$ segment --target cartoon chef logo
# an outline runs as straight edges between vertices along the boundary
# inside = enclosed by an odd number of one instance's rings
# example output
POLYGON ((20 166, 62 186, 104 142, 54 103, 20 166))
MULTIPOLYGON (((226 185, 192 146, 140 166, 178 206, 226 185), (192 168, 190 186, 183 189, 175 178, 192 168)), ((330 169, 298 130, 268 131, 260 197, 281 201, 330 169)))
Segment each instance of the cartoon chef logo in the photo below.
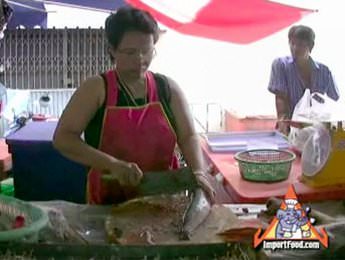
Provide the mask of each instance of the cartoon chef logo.
MULTIPOLYGON (((282 249, 297 248, 307 249, 312 247, 312 243, 321 243, 324 247, 328 247, 328 236, 325 230, 321 227, 318 231, 311 223, 307 213, 302 207, 302 206, 298 201, 293 185, 291 185, 286 193, 285 198, 272 221, 260 238, 262 231, 260 227, 254 236, 254 247, 258 246, 264 241, 264 248, 270 248, 274 250, 278 248, 282 249)), ((312 249, 318 248, 314 244, 312 249)), ((310 211, 309 207, 306 211, 310 211)))
POLYGON ((278 218, 278 222, 276 230, 276 238, 282 239, 289 238, 299 239, 304 238, 308 238, 311 236, 310 229, 308 222, 308 217, 304 214, 302 209, 295 207, 299 202, 295 199, 287 199, 283 202, 285 202, 286 208, 280 208, 277 212, 276 218, 278 218))

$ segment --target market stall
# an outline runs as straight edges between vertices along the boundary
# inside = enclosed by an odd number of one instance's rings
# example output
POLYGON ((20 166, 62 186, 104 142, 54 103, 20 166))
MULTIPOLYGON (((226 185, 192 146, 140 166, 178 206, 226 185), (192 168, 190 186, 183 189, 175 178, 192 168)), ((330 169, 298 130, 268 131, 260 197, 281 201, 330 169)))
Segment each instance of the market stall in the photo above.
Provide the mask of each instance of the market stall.
MULTIPOLYGON (((134 244, 110 244, 106 236, 105 221, 111 214, 112 206, 97 206, 77 204, 63 201, 50 201, 48 202, 32 202, 33 205, 42 209, 47 213, 49 220, 46 227, 40 230, 37 242, 20 241, 0 242, 0 253, 8 257, 20 256, 26 259, 65 259, 69 257, 79 259, 155 259, 265 259, 277 259, 281 257, 302 257, 308 259, 336 259, 344 254, 343 239, 345 209, 341 202, 328 201, 310 204, 313 209, 332 215, 331 223, 326 221, 323 225, 329 234, 329 249, 301 251, 289 250, 263 251, 253 249, 252 241, 232 242, 213 240, 194 243, 186 242, 165 243, 147 244, 140 243, 134 244)), ((257 213, 266 208, 264 204, 251 205, 247 204, 225 204, 220 207, 229 212, 233 212, 232 221, 229 226, 234 225, 240 219, 252 219, 257 216, 257 213)), ((221 220, 218 224, 219 228, 222 224, 221 220)), ((204 233, 204 238, 210 237, 204 233)), ((206 222, 206 226, 210 224, 206 222)))
MULTIPOLYGON (((253 259, 260 255, 260 251, 256 251, 252 249, 250 243, 238 242, 228 243, 215 235, 214 229, 218 230, 238 224, 238 217, 231 213, 231 208, 218 205, 212 211, 209 217, 193 239, 189 241, 183 241, 177 240, 174 242, 160 241, 148 242, 145 240, 128 243, 123 240, 118 243, 109 242, 109 230, 106 226, 106 221, 115 216, 112 212, 115 208, 112 206, 97 206, 78 204, 62 201, 50 201, 48 202, 33 202, 32 205, 41 209, 48 215, 49 221, 45 227, 37 231, 39 234, 36 241, 25 241, 22 236, 21 240, 0 243, 0 250, 3 255, 16 255, 30 257, 40 259, 66 259, 66 257, 75 257, 78 259, 109 259, 114 256, 117 259, 178 259, 181 257, 187 257, 193 259, 201 259, 197 257, 205 257, 208 259, 236 259, 248 257, 253 259), (224 221, 231 219, 228 223, 224 221)), ((161 223, 151 223, 151 227, 158 227, 162 225, 161 223)), ((138 218, 138 223, 142 224, 145 222, 143 218, 138 218)), ((150 230, 153 235, 158 234, 158 231, 150 230)), ((0 232, 0 239, 3 240, 2 232, 0 232)), ((125 226, 121 226, 121 229, 125 230, 125 226)), ((127 221, 124 217, 121 221, 127 221)), ((123 233, 123 238, 127 235, 123 233)), ((126 222, 130 225, 134 224, 126 222)))

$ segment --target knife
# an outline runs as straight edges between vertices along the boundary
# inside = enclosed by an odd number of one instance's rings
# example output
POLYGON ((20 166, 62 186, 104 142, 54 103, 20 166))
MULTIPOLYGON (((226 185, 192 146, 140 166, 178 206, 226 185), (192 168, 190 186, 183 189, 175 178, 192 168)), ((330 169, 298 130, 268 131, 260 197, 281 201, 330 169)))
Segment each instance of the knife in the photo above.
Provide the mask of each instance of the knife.
POLYGON ((260 213, 262 211, 267 210, 267 208, 265 204, 223 204, 224 207, 229 208, 230 208, 233 213, 239 216, 242 215, 256 215, 260 213))
MULTIPOLYGON (((150 196, 157 195, 168 194, 172 194, 180 192, 187 190, 193 190, 198 187, 196 180, 194 175, 189 167, 185 167, 175 170, 155 171, 145 172, 141 181, 138 186, 134 187, 126 187, 136 194, 136 197, 150 196)), ((112 175, 103 175, 101 179, 113 179, 112 175)))

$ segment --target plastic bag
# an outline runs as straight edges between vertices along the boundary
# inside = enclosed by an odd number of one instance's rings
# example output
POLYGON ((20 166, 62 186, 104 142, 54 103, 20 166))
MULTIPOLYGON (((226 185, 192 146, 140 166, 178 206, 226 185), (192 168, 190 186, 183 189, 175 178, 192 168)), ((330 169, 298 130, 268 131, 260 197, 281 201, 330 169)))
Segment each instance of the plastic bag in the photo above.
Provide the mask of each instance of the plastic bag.
MULTIPOLYGON (((310 89, 306 89, 302 97, 295 106, 291 120, 294 121, 304 121, 303 116, 301 120, 300 114, 303 114, 310 109, 311 105, 311 96, 310 89)), ((304 131, 298 128, 290 126, 290 132, 288 136, 288 140, 290 144, 296 148, 297 150, 302 151, 304 146, 305 141, 307 138, 306 134, 308 134, 308 131, 304 131)))
MULTIPOLYGON (((318 93, 319 92, 315 92, 311 94, 310 95, 310 106, 305 108, 304 114, 301 110, 298 115, 297 114, 298 118, 302 118, 302 120, 307 120, 314 123, 325 122, 338 121, 334 116, 338 113, 340 106, 339 108, 340 103, 335 101, 327 96, 326 94, 318 93)), ((344 120, 344 116, 343 115, 340 120, 344 120)))
POLYGON ((302 154, 302 171, 304 175, 309 177, 313 176, 320 171, 328 160, 331 150, 331 138, 328 129, 322 124, 316 124, 312 127, 314 130, 312 134, 311 134, 305 142, 304 147, 302 154))
POLYGON ((293 145, 297 150, 302 151, 307 140, 309 136, 313 134, 313 126, 317 125, 321 123, 326 122, 339 121, 344 120, 344 115, 338 115, 339 111, 343 111, 340 107, 341 105, 324 94, 317 92, 311 93, 309 89, 306 89, 303 96, 298 102, 295 107, 292 117, 292 121, 295 121, 303 123, 307 126, 312 126, 299 129, 301 128, 291 127, 288 139, 291 145, 293 145))
POLYGON ((23 113, 27 112, 28 108, 29 101, 30 95, 30 90, 19 90, 7 89, 7 103, 3 110, 3 114, 4 118, 8 120, 9 122, 13 122, 15 119, 15 117, 23 113))

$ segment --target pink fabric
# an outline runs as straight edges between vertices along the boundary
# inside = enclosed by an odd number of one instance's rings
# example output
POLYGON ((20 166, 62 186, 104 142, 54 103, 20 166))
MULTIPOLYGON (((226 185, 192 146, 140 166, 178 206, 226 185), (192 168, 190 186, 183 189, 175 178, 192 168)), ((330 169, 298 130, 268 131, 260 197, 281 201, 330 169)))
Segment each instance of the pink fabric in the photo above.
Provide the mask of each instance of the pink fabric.
MULTIPOLYGON (((162 107, 158 101, 158 95, 155 81, 151 72, 146 73, 146 81, 148 96, 148 103, 140 107, 117 107, 118 91, 117 76, 114 71, 110 71, 106 74, 108 85, 106 107, 103 125, 103 129, 99 149, 121 160, 137 163, 144 172, 149 171, 153 171, 166 170, 174 168, 176 161, 174 150, 176 143, 176 136, 163 112, 162 107)), ((89 202, 100 204, 105 202, 107 196, 116 202, 118 197, 119 200, 124 200, 134 196, 135 192, 128 187, 120 187, 117 182, 105 187, 102 183, 99 172, 95 170, 91 170, 88 177, 89 202)))
POLYGON ((148 11, 161 23, 179 32, 191 35, 219 40, 224 41, 245 44, 257 41, 281 30, 291 25, 301 19, 304 15, 314 11, 294 7, 272 2, 267 0, 212 0, 198 12, 193 20, 187 23, 183 23, 175 20, 166 13, 162 13, 140 0, 127 0, 127 2, 134 6, 148 11))

